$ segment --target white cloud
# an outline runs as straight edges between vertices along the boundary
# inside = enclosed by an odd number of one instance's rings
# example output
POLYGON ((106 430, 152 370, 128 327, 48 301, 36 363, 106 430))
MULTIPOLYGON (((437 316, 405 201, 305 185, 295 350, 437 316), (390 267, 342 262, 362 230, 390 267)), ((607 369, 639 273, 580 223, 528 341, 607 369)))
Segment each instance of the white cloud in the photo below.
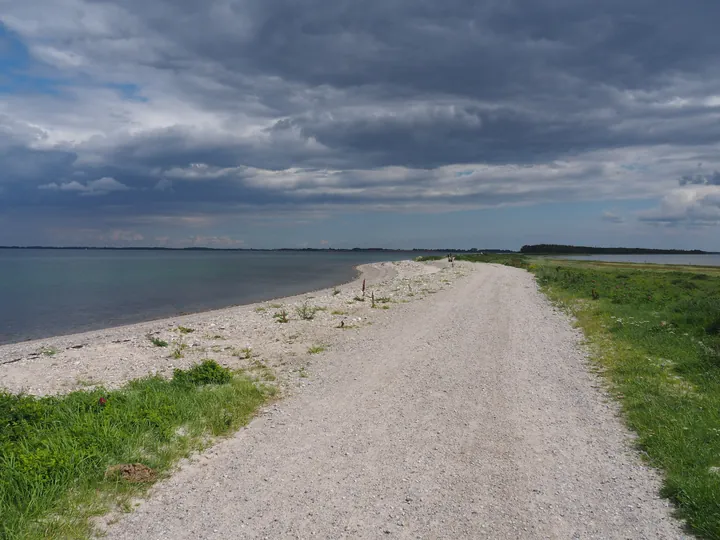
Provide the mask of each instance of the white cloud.
POLYGON ((110 177, 105 177, 88 182, 84 184, 74 180, 70 182, 59 184, 55 182, 39 186, 39 189, 57 191, 77 192, 81 195, 104 195, 112 192, 125 191, 129 190, 129 187, 110 177))
POLYGON ((663 197, 658 208, 638 213, 640 221, 653 222, 669 225, 683 224, 700 225, 715 225, 720 224, 720 186, 712 185, 698 185, 691 187, 682 187, 671 191, 663 197))

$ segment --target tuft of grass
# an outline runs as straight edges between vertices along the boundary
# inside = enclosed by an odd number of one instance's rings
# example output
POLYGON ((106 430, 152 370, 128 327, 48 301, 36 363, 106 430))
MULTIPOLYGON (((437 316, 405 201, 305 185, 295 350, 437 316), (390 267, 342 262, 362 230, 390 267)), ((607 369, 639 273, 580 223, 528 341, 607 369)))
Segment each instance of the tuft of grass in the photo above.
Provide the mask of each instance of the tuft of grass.
POLYGON ((183 343, 178 343, 173 350, 173 351, 171 355, 172 358, 179 359, 184 357, 183 350, 187 349, 187 345, 183 343))
POLYGON ((151 343, 157 347, 166 347, 168 346, 168 342, 163 340, 160 338, 153 336, 148 336, 151 343))
POLYGON ((40 350, 40 354, 44 355, 45 356, 52 356, 56 355, 59 351, 57 348, 51 346, 49 347, 42 347, 40 350))
POLYGON ((0 496, 0 539, 86 538, 94 534, 90 518, 118 507, 128 509, 133 498, 143 495, 155 479, 166 477, 178 460, 207 446, 214 437, 232 432, 248 421, 258 407, 272 394, 272 390, 209 361, 185 371, 177 369, 172 380, 153 377, 136 380, 117 390, 98 389, 73 392, 63 396, 38 397, 0 393, 0 496), (129 470, 144 473, 136 477, 118 473, 129 470))
POLYGON ((333 315, 338 315, 340 316, 347 315, 347 313, 346 311, 338 310, 334 310, 330 313, 333 315))
POLYGON ((322 310, 316 306, 312 306, 304 302, 301 306, 296 306, 296 312, 301 320, 313 320, 317 312, 322 310))
POLYGON ((264 313, 267 309, 266 307, 260 306, 261 307, 257 307, 253 310, 257 313, 264 313))
POLYGON ((275 309, 279 309, 283 308, 283 305, 278 303, 273 303, 269 304, 269 307, 275 309))
POLYGON ((195 331, 194 329, 182 326, 178 326, 177 329, 178 332, 182 334, 189 334, 194 332, 195 331))
POLYGON ((638 433, 637 444, 652 465, 662 470, 664 475, 663 495, 673 501, 679 514, 698 537, 720 538, 720 484, 716 470, 720 465, 720 302, 720 272, 696 274, 697 270, 655 265, 612 265, 581 261, 550 261, 534 260, 528 267, 550 299, 562 305, 574 315, 584 332, 600 370, 609 381, 612 392, 620 401, 628 426, 638 433))
POLYGON ((200 364, 194 366, 188 370, 176 369, 174 371, 172 380, 173 384, 188 385, 221 384, 226 384, 230 382, 232 378, 232 374, 229 369, 221 366, 214 360, 206 359, 200 364))
POLYGON ((307 354, 318 354, 323 352, 327 350, 325 346, 321 345, 314 345, 310 347, 309 347, 307 352, 309 353, 307 354))
POLYGON ((252 358, 253 356, 252 348, 249 346, 247 346, 243 348, 236 351, 233 355, 241 358, 248 359, 252 358))
POLYGON ((275 318, 278 323, 288 323, 289 321, 287 310, 283 309, 273 314, 273 318, 275 318))
POLYGON ((356 302, 364 302, 365 300, 365 298, 360 296, 356 296, 352 299, 356 302))

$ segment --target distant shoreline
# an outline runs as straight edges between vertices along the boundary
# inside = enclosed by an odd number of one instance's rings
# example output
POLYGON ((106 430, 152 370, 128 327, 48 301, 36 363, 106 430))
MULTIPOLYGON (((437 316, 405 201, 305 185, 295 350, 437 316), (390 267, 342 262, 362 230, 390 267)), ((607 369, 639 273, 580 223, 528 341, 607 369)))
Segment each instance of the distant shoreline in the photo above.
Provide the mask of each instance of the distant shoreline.
POLYGON ((168 251, 191 252, 290 252, 349 253, 386 253, 481 254, 512 254, 536 256, 569 255, 719 255, 720 252, 697 250, 638 248, 613 247, 609 248, 585 246, 542 244, 538 245, 525 245, 518 251, 503 249, 495 249, 419 248, 398 249, 384 248, 237 248, 191 247, 178 248, 168 247, 138 247, 87 246, 0 246, 0 250, 43 250, 60 251, 64 250, 73 251, 168 251))
POLYGON ((123 247, 97 246, 93 247, 73 246, 0 246, 0 250, 96 250, 119 251, 210 251, 233 252, 350 252, 354 253, 361 252, 413 253, 478 253, 482 252, 491 253, 518 253, 511 250, 491 249, 480 250, 476 249, 424 249, 420 248, 404 249, 372 248, 255 248, 221 248, 199 247, 174 248, 166 247, 123 247))

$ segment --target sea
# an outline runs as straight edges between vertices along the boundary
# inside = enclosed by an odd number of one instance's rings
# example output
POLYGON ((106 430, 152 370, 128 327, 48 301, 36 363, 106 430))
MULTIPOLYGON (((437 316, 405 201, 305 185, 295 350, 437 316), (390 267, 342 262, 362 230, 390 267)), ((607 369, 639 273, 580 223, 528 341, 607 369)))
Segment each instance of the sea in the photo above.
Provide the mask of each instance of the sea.
POLYGON ((0 344, 93 330, 289 296, 345 283, 357 276, 356 266, 365 263, 409 259, 421 254, 416 252, 201 251, 173 251, 0 249, 0 344))

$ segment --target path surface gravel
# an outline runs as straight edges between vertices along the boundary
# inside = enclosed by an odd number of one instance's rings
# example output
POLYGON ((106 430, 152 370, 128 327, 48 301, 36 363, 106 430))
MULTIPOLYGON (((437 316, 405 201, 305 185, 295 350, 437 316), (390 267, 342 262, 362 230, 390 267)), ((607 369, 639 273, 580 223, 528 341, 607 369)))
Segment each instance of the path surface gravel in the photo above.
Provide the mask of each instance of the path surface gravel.
POLYGON ((658 477, 642 464, 629 444, 630 436, 617 417, 617 407, 607 400, 578 345, 579 336, 564 315, 556 311, 538 291, 530 273, 492 265, 477 265, 468 276, 423 302, 404 304, 385 322, 361 330, 326 354, 312 368, 309 383, 273 406, 247 428, 186 465, 170 479, 158 485, 146 502, 107 531, 111 539, 366 538, 682 538, 680 525, 670 517, 668 503, 658 497, 658 477))

